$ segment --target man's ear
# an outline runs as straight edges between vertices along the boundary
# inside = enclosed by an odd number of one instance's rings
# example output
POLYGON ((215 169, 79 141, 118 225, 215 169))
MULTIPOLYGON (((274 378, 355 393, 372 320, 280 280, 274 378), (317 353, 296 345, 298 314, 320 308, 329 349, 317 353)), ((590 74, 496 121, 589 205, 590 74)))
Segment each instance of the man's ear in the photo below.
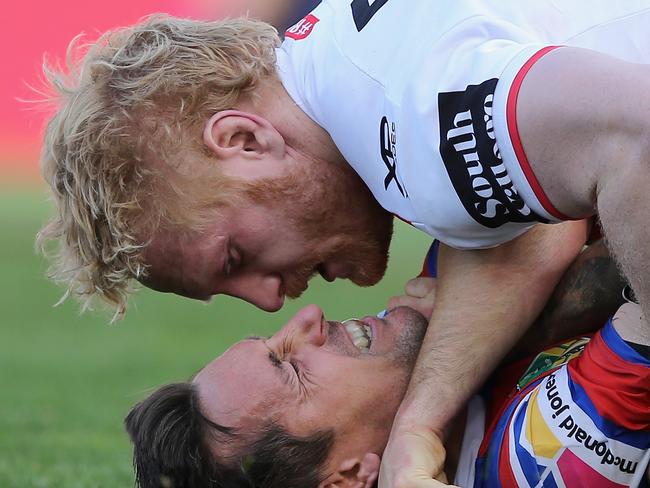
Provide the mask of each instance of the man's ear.
POLYGON ((224 110, 215 114, 206 122, 203 133, 203 143, 222 161, 236 155, 242 156, 247 159, 255 160, 267 155, 271 155, 276 159, 282 159, 285 152, 285 142, 280 133, 264 118, 251 113, 235 110, 224 110))
POLYGON ((377 480, 379 474, 380 458, 377 454, 372 453, 368 453, 361 459, 355 458, 346 460, 341 463, 337 471, 318 487, 320 488, 372 488, 377 480))

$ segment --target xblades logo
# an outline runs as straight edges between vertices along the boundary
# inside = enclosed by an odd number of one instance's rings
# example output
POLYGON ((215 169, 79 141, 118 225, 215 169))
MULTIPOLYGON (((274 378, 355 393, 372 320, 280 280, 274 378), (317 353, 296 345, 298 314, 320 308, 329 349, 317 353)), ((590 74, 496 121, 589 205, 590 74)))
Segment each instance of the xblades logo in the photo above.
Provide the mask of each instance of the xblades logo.
POLYGON ((397 172, 397 156, 396 145, 397 141, 396 134, 396 127, 395 123, 390 124, 386 116, 381 119, 380 126, 380 151, 382 159, 388 170, 388 172, 384 180, 384 188, 388 191, 390 184, 394 182, 398 190, 403 197, 408 198, 408 194, 398 179, 397 172))

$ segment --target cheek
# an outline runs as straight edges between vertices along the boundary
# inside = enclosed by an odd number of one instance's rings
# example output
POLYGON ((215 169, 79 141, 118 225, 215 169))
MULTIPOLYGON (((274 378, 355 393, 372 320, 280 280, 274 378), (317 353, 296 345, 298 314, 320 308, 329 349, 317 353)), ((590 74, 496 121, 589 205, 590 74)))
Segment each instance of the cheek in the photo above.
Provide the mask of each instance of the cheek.
POLYGON ((372 417, 383 421, 388 417, 392 418, 406 390, 407 380, 396 368, 375 364, 368 364, 363 367, 354 364, 344 368, 330 369, 331 378, 328 382, 332 387, 324 388, 320 393, 322 403, 329 406, 329 410, 342 422, 361 420, 368 422, 372 417))
POLYGON ((304 240, 293 229, 280 226, 268 226, 258 231, 244 233, 238 243, 246 257, 247 260, 254 260, 259 266, 271 268, 286 267, 300 261, 307 252, 308 247, 304 240))

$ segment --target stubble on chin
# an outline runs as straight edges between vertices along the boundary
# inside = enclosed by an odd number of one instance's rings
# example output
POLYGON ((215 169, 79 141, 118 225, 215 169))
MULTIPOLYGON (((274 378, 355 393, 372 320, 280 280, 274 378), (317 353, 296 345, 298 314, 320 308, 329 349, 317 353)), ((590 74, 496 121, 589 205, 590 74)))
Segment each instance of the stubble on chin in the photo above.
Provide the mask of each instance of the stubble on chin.
MULTIPOLYGON (((402 329, 395 342, 393 356, 396 361, 406 367, 411 371, 415 364, 428 327, 428 322, 425 317, 418 312, 407 307, 400 307, 405 315, 403 321, 402 329)), ((396 314, 396 311, 391 312, 396 314)))

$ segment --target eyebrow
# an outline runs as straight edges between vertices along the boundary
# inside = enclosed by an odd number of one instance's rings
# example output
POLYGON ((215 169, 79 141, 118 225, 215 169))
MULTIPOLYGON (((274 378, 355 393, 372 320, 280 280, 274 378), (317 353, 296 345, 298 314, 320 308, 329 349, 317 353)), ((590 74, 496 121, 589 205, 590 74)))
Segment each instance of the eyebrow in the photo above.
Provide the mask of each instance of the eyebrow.
POLYGON ((282 383, 287 386, 292 385, 288 374, 282 366, 282 362, 276 353, 267 346, 265 342, 269 337, 263 337, 255 335, 248 335, 245 340, 263 341, 268 350, 268 358, 275 371, 279 373, 281 377, 282 383))

